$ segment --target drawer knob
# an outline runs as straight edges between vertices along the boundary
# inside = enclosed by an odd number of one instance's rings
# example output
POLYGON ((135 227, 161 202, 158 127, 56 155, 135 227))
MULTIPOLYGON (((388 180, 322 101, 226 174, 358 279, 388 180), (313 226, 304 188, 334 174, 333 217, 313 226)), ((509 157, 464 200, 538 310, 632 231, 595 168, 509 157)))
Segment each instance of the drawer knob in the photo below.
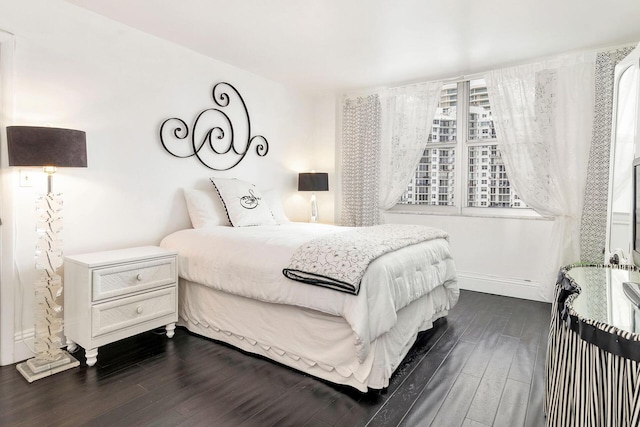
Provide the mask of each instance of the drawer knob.
POLYGON ((139 305, 136 309, 136 313, 138 314, 142 314, 143 310, 144 309, 140 306, 139 305))
POLYGON ((136 276, 136 280, 138 281, 142 281, 143 277, 141 273, 138 273, 136 276))

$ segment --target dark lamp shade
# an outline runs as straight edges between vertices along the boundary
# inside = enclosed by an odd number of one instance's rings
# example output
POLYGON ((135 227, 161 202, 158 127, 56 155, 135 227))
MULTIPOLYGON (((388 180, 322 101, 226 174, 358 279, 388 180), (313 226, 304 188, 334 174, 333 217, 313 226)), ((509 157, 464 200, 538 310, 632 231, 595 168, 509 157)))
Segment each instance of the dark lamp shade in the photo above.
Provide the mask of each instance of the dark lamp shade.
POLYGON ((7 126, 7 132, 8 154, 9 166, 44 166, 67 167, 87 167, 86 140, 86 132, 77 130, 46 127, 20 126, 7 126))
POLYGON ((328 173, 299 173, 298 182, 298 191, 328 191, 328 173))

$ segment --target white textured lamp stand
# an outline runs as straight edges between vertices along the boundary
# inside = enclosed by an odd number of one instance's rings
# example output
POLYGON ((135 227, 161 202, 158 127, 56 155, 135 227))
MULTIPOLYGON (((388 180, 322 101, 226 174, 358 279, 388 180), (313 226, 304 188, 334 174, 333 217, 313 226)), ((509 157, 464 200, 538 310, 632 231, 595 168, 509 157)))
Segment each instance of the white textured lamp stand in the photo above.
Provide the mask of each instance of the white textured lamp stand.
POLYGON ((78 366, 79 362, 62 349, 63 326, 62 307, 59 302, 63 290, 62 277, 56 273, 63 262, 62 246, 57 234, 62 228, 61 208, 63 203, 59 194, 54 194, 52 189, 53 175, 58 167, 87 167, 85 132, 76 130, 26 126, 8 126, 7 134, 9 166, 43 166, 48 180, 47 194, 39 198, 37 206, 38 218, 37 230, 39 235, 36 247, 36 268, 40 270, 40 278, 35 284, 35 339, 34 343, 35 357, 17 365, 17 369, 27 381, 31 382, 68 369, 78 366))
POLYGON ((320 172, 312 172, 310 173, 299 173, 298 180, 298 191, 312 191, 311 200, 311 222, 317 222, 319 217, 315 191, 328 191, 328 174, 320 172))

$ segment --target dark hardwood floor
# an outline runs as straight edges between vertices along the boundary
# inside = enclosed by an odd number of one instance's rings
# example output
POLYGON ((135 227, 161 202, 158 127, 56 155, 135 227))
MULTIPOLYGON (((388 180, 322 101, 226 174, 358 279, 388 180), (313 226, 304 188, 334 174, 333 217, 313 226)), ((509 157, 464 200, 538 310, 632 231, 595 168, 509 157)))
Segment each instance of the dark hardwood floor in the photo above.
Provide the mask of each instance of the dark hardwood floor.
POLYGON ((80 367, 28 384, 13 366, 0 367, 0 425, 47 426, 147 426, 299 426, 316 427, 341 426, 476 426, 543 426, 544 362, 551 305, 462 290, 460 301, 446 319, 441 319, 433 330, 422 334, 393 377, 387 391, 363 394, 354 390, 329 384, 257 357, 251 356, 215 342, 192 335, 179 327, 171 341, 158 331, 139 335, 101 348, 96 367, 86 368, 82 349, 74 355, 82 362, 80 367))

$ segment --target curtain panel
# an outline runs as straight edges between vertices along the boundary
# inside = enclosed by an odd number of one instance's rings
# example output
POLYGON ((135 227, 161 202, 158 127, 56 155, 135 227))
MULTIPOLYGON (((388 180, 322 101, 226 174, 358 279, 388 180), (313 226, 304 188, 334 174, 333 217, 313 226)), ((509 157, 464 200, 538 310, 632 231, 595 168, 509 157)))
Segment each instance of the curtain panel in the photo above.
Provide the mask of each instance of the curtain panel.
POLYGON ((341 158, 342 178, 342 225, 349 226, 368 226, 380 224, 380 216, 378 199, 380 176, 381 109, 379 96, 375 94, 364 97, 350 98, 343 100, 342 154, 341 158))
POLYGON ((342 218, 343 225, 352 226, 367 226, 379 224, 382 220, 382 210, 391 209, 406 190, 427 144, 438 103, 442 86, 442 82, 431 82, 384 90, 365 97, 345 98, 343 102, 342 155, 342 185, 343 189, 342 218))
POLYGON ((397 88, 387 89, 380 95, 382 123, 380 178, 380 196, 379 203, 380 209, 385 210, 394 206, 406 190, 426 147, 439 100, 443 82, 430 82, 397 88))
POLYGON ((530 207, 542 216, 554 218, 552 240, 549 244, 549 259, 544 268, 548 269, 548 284, 541 291, 541 297, 547 301, 551 300, 555 275, 561 266, 580 260, 580 223, 583 207, 589 151, 592 133, 594 104, 594 59, 592 54, 576 57, 566 57, 544 62, 488 72, 485 77, 493 109, 494 121, 499 138, 498 143, 509 179, 518 195, 530 207))
POLYGON ((632 52, 635 46, 631 46, 623 48, 597 53, 595 65, 595 92, 594 125, 590 151, 584 203, 581 226, 581 262, 602 263, 606 244, 606 234, 608 203, 608 194, 610 174, 611 139, 612 129, 614 86, 614 74, 615 66, 623 59, 632 52))

